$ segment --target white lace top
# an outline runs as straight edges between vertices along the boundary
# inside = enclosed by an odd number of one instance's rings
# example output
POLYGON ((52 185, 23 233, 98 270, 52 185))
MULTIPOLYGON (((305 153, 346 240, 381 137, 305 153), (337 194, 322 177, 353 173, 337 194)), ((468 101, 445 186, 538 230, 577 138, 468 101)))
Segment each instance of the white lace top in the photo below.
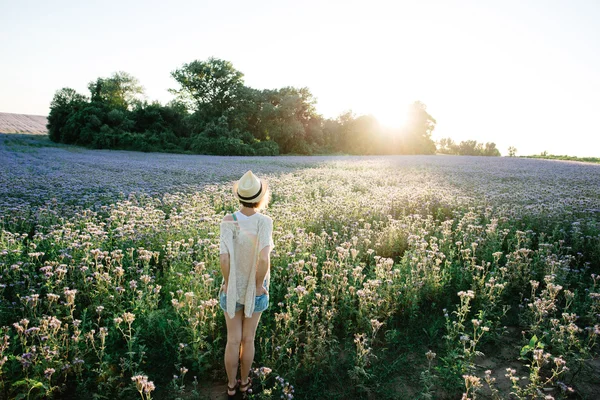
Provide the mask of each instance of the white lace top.
MULTIPOLYGON (((227 312, 230 318, 234 318, 236 302, 244 305, 244 313, 246 317, 251 318, 254 309, 256 290, 256 273, 260 251, 267 246, 271 246, 271 251, 275 246, 272 238, 273 222, 270 217, 258 212, 248 217, 237 211, 236 215, 237 221, 222 221, 220 225, 220 254, 230 254, 230 267, 228 287, 226 295, 227 301, 227 312)), ((265 277, 268 286, 270 282, 270 268, 265 277)))

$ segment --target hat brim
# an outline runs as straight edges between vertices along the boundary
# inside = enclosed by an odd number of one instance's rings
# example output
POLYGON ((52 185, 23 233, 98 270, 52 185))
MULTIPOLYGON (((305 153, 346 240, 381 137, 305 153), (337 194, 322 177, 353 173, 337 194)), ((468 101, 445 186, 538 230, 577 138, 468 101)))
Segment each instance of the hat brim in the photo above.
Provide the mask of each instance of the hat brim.
POLYGON ((237 190, 239 181, 236 181, 233 185, 233 193, 236 198, 240 201, 248 203, 258 203, 265 195, 268 191, 269 187, 268 182, 267 182, 261 178, 260 181, 262 185, 262 189, 260 195, 255 198, 251 200, 244 200, 240 198, 237 190))

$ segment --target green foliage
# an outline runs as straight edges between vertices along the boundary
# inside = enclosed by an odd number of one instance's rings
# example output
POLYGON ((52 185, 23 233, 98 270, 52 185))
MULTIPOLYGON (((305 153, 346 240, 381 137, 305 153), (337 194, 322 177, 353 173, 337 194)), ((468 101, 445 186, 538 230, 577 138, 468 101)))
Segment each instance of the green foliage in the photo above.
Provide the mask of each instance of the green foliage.
POLYGON ((243 74, 235 69, 231 63, 227 61, 210 57, 207 61, 196 60, 186 64, 172 72, 171 75, 181 87, 180 89, 170 89, 170 92, 176 95, 179 101, 187 105, 190 110, 202 113, 205 118, 209 119, 219 117, 234 106, 238 93, 243 87, 243 74))
POLYGON ((450 138, 443 138, 438 142, 437 151, 442 154, 458 155, 481 156, 500 156, 500 151, 496 148, 496 144, 492 142, 488 142, 484 144, 473 140, 461 141, 458 145, 450 138))
POLYGON ((251 145, 246 144, 240 139, 228 137, 220 137, 215 139, 211 139, 205 136, 200 135, 192 139, 192 150, 197 153, 219 155, 226 155, 247 156, 254 155, 255 151, 251 145))
POLYGON ((521 357, 525 357, 528 353, 532 352, 536 349, 544 349, 544 344, 540 341, 538 339, 536 335, 533 335, 529 342, 521 348, 520 353, 521 357))
MULTIPOLYGON (((170 73, 180 87, 170 90, 176 97, 174 101, 164 106, 156 102, 150 103, 143 100, 143 89, 136 78, 125 72, 117 72, 107 78, 100 77, 89 83, 90 99, 67 88, 58 91, 51 105, 48 127, 51 139, 56 142, 102 148, 150 151, 185 152, 222 155, 255 155, 344 153, 349 154, 435 154, 436 147, 431 137, 436 121, 427 111, 424 103, 416 102, 410 106, 408 122, 405 128, 393 130, 382 128, 374 117, 369 115, 356 116, 349 111, 334 119, 325 119, 315 111, 316 100, 308 88, 285 87, 278 89, 257 90, 244 85, 243 76, 230 62, 210 57, 207 61, 196 60, 184 65, 170 73)), ((484 150, 493 153, 496 145, 484 150)))
POLYGON ((69 139, 63 139, 63 130, 70 116, 75 113, 81 108, 87 104, 88 100, 85 96, 78 94, 74 89, 68 88, 64 88, 56 92, 50 106, 50 112, 48 118, 48 122, 47 126, 50 139, 55 142, 72 143, 69 139))
POLYGON ((139 102, 139 96, 143 95, 144 91, 138 80, 134 77, 126 72, 121 71, 114 73, 111 77, 105 78, 99 78, 95 81, 89 82, 88 87, 91 94, 91 100, 94 102, 99 102, 107 105, 111 108, 117 108, 126 109, 131 107, 135 104, 139 102))
POLYGON ((252 144, 252 148, 253 148, 257 156, 275 156, 279 155, 279 147, 277 143, 269 140, 263 141, 258 141, 252 144))
POLYGON ((376 154, 380 151, 382 130, 377 121, 373 116, 368 115, 355 118, 348 118, 347 113, 341 120, 342 132, 343 150, 351 154, 376 154))

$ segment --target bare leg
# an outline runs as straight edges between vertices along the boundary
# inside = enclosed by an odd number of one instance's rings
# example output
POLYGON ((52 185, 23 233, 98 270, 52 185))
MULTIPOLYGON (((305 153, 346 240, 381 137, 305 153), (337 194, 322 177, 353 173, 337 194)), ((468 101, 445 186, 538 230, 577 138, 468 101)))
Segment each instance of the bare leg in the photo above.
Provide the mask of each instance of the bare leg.
POLYGON ((241 384, 244 385, 248 382, 248 377, 253 360, 255 352, 254 340, 257 327, 259 321, 262 313, 260 312, 253 313, 252 318, 244 318, 242 324, 241 359, 241 384))
MULTIPOLYGON (((242 326, 243 310, 236 312, 232 320, 225 312, 225 317, 227 328, 227 342, 225 352, 224 360, 226 371, 228 378, 228 383, 229 387, 234 387, 236 383, 238 365, 240 354, 240 346, 242 335, 242 326)), ((227 394, 235 394, 230 392, 227 394)))

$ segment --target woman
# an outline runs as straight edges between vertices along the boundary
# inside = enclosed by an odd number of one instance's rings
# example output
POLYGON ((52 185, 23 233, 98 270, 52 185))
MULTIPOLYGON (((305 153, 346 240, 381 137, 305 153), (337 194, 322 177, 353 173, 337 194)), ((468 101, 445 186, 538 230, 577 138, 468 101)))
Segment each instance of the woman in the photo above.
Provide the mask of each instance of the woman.
POLYGON ((254 340, 257 327, 262 312, 268 308, 269 302, 268 290, 270 281, 270 252, 273 248, 272 231, 273 222, 271 218, 258 212, 267 206, 270 194, 267 183, 248 171, 233 187, 234 194, 241 204, 240 210, 230 215, 226 215, 220 225, 220 262, 223 275, 223 284, 219 293, 220 305, 224 311, 227 328, 227 342, 224 359, 228 380, 228 396, 233 397, 238 389, 245 394, 251 387, 251 380, 249 374, 255 351, 254 340), (238 360, 241 360, 241 380, 237 380, 238 360))

